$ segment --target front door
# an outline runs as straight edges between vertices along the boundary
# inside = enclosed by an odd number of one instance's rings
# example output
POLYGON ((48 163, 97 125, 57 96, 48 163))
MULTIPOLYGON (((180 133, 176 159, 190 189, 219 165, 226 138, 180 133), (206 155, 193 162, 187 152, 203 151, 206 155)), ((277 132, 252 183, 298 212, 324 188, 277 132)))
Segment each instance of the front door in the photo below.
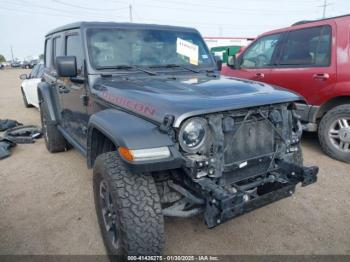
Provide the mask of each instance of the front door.
POLYGON ((282 38, 282 34, 274 34, 262 37, 255 42, 250 46, 238 57, 239 70, 227 70, 222 73, 224 74, 234 76, 236 77, 254 80, 256 81, 269 82, 271 78, 271 70, 277 49, 282 38))
POLYGON ((86 148, 86 136, 88 119, 87 108, 87 96, 86 84, 83 67, 84 65, 84 57, 83 55, 81 37, 78 31, 71 31, 64 36, 65 56, 75 56, 76 58, 78 73, 77 77, 71 78, 68 77, 60 79, 58 86, 58 91, 60 95, 61 111, 61 115, 64 129, 68 132, 70 136, 80 144, 84 148, 86 148))

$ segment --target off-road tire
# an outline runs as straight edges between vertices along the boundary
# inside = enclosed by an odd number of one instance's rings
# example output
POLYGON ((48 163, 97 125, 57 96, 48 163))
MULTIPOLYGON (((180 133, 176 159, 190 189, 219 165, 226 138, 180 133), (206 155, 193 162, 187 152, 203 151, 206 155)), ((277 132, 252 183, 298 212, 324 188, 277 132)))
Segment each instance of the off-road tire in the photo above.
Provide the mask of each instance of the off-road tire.
POLYGON ((350 113, 350 105, 348 104, 346 105, 341 105, 334 108, 326 113, 322 118, 320 122, 318 130, 318 134, 319 140, 321 147, 325 153, 334 159, 349 163, 350 161, 350 153, 341 152, 341 151, 335 148, 332 144, 328 135, 328 132, 331 125, 336 119, 343 116, 345 117, 349 117, 350 113))
POLYGON ((27 109, 28 108, 32 107, 32 105, 28 103, 26 96, 22 87, 21 86, 21 91, 24 105, 27 109))
POLYGON ((48 121, 49 117, 44 101, 43 101, 39 103, 41 119, 42 130, 45 141, 46 147, 49 152, 53 153, 65 151, 69 149, 69 144, 63 136, 58 129, 56 125, 48 121))
POLYGON ((96 211, 101 232, 106 249, 109 255, 119 255, 123 256, 130 255, 161 255, 164 244, 164 220, 162 212, 160 200, 154 179, 151 175, 133 174, 125 167, 117 152, 110 152, 102 154, 96 159, 93 172, 93 185, 96 211), (109 192, 111 196, 116 219, 115 223, 119 241, 119 248, 114 247, 108 237, 101 206, 100 187, 102 181, 105 181, 109 188, 109 192))

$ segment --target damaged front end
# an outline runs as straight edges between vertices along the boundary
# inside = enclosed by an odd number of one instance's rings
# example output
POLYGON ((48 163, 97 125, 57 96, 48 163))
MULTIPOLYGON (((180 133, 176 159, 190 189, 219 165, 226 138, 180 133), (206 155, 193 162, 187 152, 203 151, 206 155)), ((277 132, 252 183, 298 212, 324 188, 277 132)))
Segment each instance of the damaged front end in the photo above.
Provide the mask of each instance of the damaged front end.
POLYGON ((182 153, 185 164, 181 170, 171 170, 170 180, 159 181, 159 190, 164 207, 164 215, 170 216, 187 217, 203 212, 205 221, 209 229, 229 219, 291 195, 295 192, 296 184, 301 183, 303 187, 317 181, 318 167, 303 167, 302 154, 300 144, 302 129, 298 116, 294 112, 293 104, 289 103, 251 108, 205 115, 186 120, 177 133, 179 144, 179 149, 182 153), (169 193, 173 193, 173 198, 169 198, 169 193))

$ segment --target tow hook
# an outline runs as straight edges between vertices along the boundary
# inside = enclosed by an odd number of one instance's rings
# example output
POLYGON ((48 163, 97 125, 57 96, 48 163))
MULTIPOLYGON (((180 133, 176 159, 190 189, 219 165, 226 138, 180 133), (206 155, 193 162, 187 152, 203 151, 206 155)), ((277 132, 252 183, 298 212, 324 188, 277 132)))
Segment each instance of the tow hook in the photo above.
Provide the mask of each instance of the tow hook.
POLYGON ((302 186, 304 187, 316 182, 317 180, 317 174, 319 170, 320 169, 316 166, 313 166, 309 167, 304 167, 303 170, 303 175, 302 186))
POLYGON ((302 183, 301 185, 304 187, 316 182, 317 180, 317 175, 320 169, 316 166, 304 167, 306 166, 300 166, 287 162, 283 161, 279 161, 278 164, 279 168, 281 169, 282 173, 289 174, 287 179, 296 180, 302 183))

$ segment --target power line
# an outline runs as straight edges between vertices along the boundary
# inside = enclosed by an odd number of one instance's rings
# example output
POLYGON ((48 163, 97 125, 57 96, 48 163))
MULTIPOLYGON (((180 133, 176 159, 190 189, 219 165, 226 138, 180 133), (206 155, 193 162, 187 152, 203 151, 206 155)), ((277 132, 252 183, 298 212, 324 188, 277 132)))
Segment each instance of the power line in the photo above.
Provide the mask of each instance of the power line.
POLYGON ((52 0, 52 1, 62 5, 76 8, 87 10, 95 11, 99 11, 106 12, 111 11, 113 12, 117 10, 121 10, 128 9, 128 7, 121 8, 115 9, 105 9, 91 8, 83 6, 67 3, 59 0, 58 0, 52 0))
POLYGON ((5 10, 13 12, 16 12, 25 13, 29 15, 34 14, 49 16, 54 16, 70 18, 74 18, 74 16, 65 15, 61 14, 53 13, 47 13, 46 11, 46 13, 34 11, 31 11, 29 14, 28 10, 20 10, 16 8, 17 9, 12 9, 7 7, 3 7, 3 5, 0 10, 0 11, 5 10))
MULTIPOLYGON (((272 14, 276 15, 277 14, 284 15, 287 13, 296 12, 300 12, 300 10, 273 10, 251 9, 252 8, 247 9, 241 8, 231 8, 226 6, 212 5, 205 4, 201 3, 195 3, 180 1, 168 1, 165 3, 178 5, 176 7, 174 6, 165 6, 156 4, 142 3, 143 6, 173 10, 179 10, 193 12, 193 8, 186 8, 180 7, 183 6, 194 6, 198 10, 201 12, 222 13, 230 13, 235 12, 250 13, 254 14, 257 13, 272 14), (179 7, 180 4, 181 6, 179 7)), ((164 1, 162 0, 149 0, 151 1, 155 1, 164 3, 164 1)))
POLYGON ((140 22, 145 20, 138 14, 138 13, 134 7, 133 9, 133 14, 135 14, 135 15, 139 21, 140 22))
MULTIPOLYGON (((18 4, 18 2, 2 0, 0 0, 0 2, 6 3, 11 5, 15 5, 23 7, 24 6, 37 8, 46 10, 50 10, 52 11, 61 13, 66 14, 70 12, 71 12, 71 14, 76 16, 76 12, 74 11, 63 9, 46 6, 33 3, 31 3, 21 0, 18 4)), ((84 15, 99 15, 99 17, 101 17, 100 14, 95 13, 92 11, 85 11, 90 13, 84 13, 84 15)), ((106 18, 105 16, 104 18, 106 18)), ((109 17, 108 19, 110 19, 109 17)))
POLYGON ((188 24, 186 25, 193 23, 191 24, 203 25, 209 27, 216 27, 216 28, 220 26, 243 27, 245 28, 250 27, 254 28, 259 27, 272 27, 275 25, 269 24, 245 24, 247 23, 241 24, 232 24, 222 23, 218 24, 214 23, 207 22, 209 23, 193 21, 186 20, 180 19, 182 20, 166 19, 167 20, 161 19, 157 19, 146 17, 145 18, 143 14, 143 18, 140 17, 138 11, 137 13, 137 9, 133 7, 133 14, 135 14, 140 20, 156 22, 167 23, 175 23, 188 24))
MULTIPOLYGON (((22 13, 29 15, 36 14, 46 16, 50 16, 70 18, 77 19, 77 16, 72 14, 73 15, 68 14, 56 13, 45 12, 35 11, 28 12, 28 10, 21 10, 17 8, 15 9, 10 9, 12 8, 2 6, 0 10, 0 11, 5 10, 13 12, 17 12, 22 13)), ((118 16, 118 18, 122 18, 124 19, 127 17, 118 16)), ((112 18, 108 18, 104 17, 104 19, 113 20, 112 18)))
MULTIPOLYGON (((55 12, 55 15, 65 17, 73 18, 77 18, 76 12, 70 13, 67 10, 50 7, 31 3, 25 2, 22 0, 20 3, 0 0, 1 3, 4 3, 17 6, 24 7, 31 7, 38 8, 44 10, 49 10, 55 12)), ((116 18, 125 18, 120 16, 111 18, 112 17, 102 16, 100 14, 94 13, 90 13, 93 11, 87 11, 88 13, 84 12, 83 16, 94 16, 94 17, 98 16, 98 18, 102 18, 110 20, 114 20, 116 18)), ((17 9, 10 9, 9 7, 3 7, 2 5, 1 9, 5 9, 7 8, 7 10, 12 11, 17 11, 17 9)), ((51 14, 47 13, 40 13, 36 11, 31 11, 30 13, 44 14, 48 15, 52 15, 52 12, 51 14)), ((18 10, 18 11, 22 11, 20 10, 18 10)))
POLYGON ((19 2, 9 1, 0 1, 0 2, 8 4, 15 5, 23 7, 23 6, 39 8, 39 9, 43 9, 50 10, 58 12, 67 12, 66 10, 54 8, 45 6, 39 5, 33 3, 23 2, 21 0, 19 4, 19 2))

